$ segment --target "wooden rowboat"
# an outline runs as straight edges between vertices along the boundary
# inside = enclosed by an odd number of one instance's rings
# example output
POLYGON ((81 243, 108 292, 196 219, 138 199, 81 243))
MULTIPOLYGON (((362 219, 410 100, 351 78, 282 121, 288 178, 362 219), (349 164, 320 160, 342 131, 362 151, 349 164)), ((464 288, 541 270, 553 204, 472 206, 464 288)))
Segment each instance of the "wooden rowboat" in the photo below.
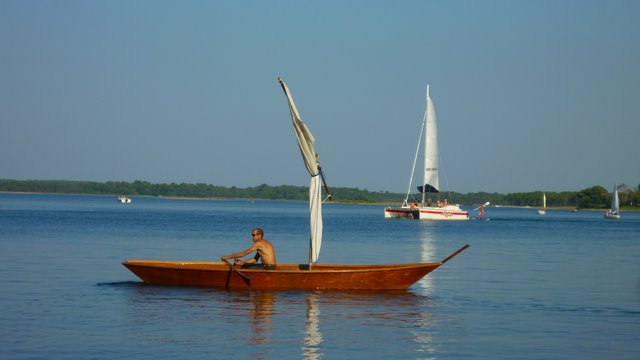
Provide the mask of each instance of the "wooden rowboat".
POLYGON ((199 287, 221 288, 233 290, 391 290, 406 289, 425 276, 470 246, 466 245, 442 261, 431 263, 373 265, 344 265, 318 264, 309 269, 309 265, 287 264, 277 264, 277 270, 247 269, 237 268, 223 262, 194 262, 147 260, 126 260, 122 264, 148 284, 199 287))

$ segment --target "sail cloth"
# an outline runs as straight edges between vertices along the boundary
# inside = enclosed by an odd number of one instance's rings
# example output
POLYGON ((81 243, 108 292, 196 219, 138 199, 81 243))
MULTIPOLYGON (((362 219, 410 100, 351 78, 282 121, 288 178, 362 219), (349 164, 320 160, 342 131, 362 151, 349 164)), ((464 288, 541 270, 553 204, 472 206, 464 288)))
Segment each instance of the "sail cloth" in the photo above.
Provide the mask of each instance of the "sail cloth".
POLYGON ((617 214, 619 210, 619 197, 617 188, 617 184, 615 184, 614 187, 614 193, 612 198, 611 213, 615 213, 617 214))
POLYGON ((423 193, 435 193, 439 192, 439 181, 438 170, 439 162, 437 128, 435 108, 432 100, 429 94, 429 89, 427 86, 426 107, 424 115, 424 120, 426 124, 425 133, 424 163, 423 184, 426 186, 418 190, 423 193))
POLYGON ((418 186, 417 188, 418 192, 423 193, 439 193, 439 191, 435 188, 432 186, 428 184, 423 185, 425 186, 418 186))
POLYGON ((306 167, 311 177, 309 188, 310 235, 309 265, 317 262, 319 256, 322 240, 323 225, 322 216, 321 178, 318 159, 314 147, 315 139, 307 127, 302 121, 290 92, 283 79, 277 78, 287 98, 292 119, 294 130, 302 157, 306 167))

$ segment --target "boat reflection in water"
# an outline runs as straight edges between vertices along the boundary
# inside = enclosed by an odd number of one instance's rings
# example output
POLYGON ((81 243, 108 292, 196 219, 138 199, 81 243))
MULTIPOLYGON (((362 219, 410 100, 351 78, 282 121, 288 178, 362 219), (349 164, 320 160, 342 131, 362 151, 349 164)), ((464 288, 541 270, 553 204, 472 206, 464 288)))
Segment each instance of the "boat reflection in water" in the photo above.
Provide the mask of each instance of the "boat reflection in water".
POLYGON ((390 338, 396 337, 403 342, 413 343, 403 345, 405 351, 432 354, 436 351, 430 332, 433 326, 431 313, 429 311, 429 299, 411 291, 399 290, 397 291, 383 291, 297 292, 286 294, 275 292, 260 292, 254 291, 249 293, 253 306, 250 342, 255 348, 253 353, 258 359, 266 355, 262 350, 261 346, 275 345, 269 343, 283 343, 282 334, 294 332, 301 327, 300 321, 283 327, 281 323, 284 317, 292 321, 300 316, 274 311, 274 308, 304 306, 305 315, 303 335, 300 348, 302 359, 315 360, 326 357, 322 328, 332 333, 332 348, 349 348, 351 339, 369 337, 382 331, 392 331, 393 335, 389 334, 390 338), (276 329, 272 324, 275 316, 277 324, 276 329), (291 329, 283 332, 282 329, 291 329))
POLYGON ((274 313, 273 307, 276 300, 276 295, 272 292, 250 292, 248 295, 253 306, 253 311, 251 321, 251 335, 250 342, 257 344, 265 344, 271 342, 272 322, 272 317, 274 313))
MULTIPOLYGON (((433 328, 433 314, 429 311, 429 307, 426 307, 416 315, 416 326, 418 330, 412 332, 419 352, 423 354, 437 354, 437 347, 430 332, 424 330, 433 328)), ((426 262, 431 261, 436 257, 435 224, 431 222, 420 222, 420 232, 419 232, 421 247, 421 261, 426 262)), ((419 281, 417 285, 422 293, 428 296, 434 292, 433 276, 426 276, 419 281)))
MULTIPOLYGON (((436 244, 434 232, 436 224, 429 222, 421 222, 419 231, 421 250, 421 262, 432 262, 436 257, 436 244)), ((417 285, 425 291, 425 294, 431 294, 433 290, 432 279, 432 275, 421 278, 417 285)))
MULTIPOLYGON (((274 310, 279 295, 277 292, 261 291, 250 291, 248 295, 252 303, 251 334, 249 342, 254 345, 264 345, 274 342, 278 342, 278 336, 274 338, 272 322, 274 315, 277 315, 274 310)), ((318 301, 318 297, 323 295, 313 292, 300 294, 304 296, 304 302, 306 307, 304 327, 304 337, 302 341, 301 351, 303 359, 314 360, 320 359, 323 355, 321 347, 323 339, 320 330, 320 313, 318 301)), ((265 354, 259 351, 253 354, 258 358, 262 358, 265 354)), ((282 299, 281 302, 289 302, 282 299)))
POLYGON ((423 281, 412 290, 380 291, 301 291, 281 292, 259 291, 240 291, 148 285, 133 282, 113 285, 120 290, 124 290, 128 300, 125 320, 138 330, 127 340, 140 344, 186 344, 194 351, 211 351, 213 358, 276 358, 281 356, 317 360, 345 351, 366 350, 358 347, 385 342, 386 346, 379 350, 379 357, 409 357, 437 353, 433 338, 438 329, 438 316, 433 314, 435 303, 422 289, 430 285, 423 281), (354 349, 354 339, 359 339, 354 349))
POLYGON ((315 293, 310 293, 306 298, 307 309, 306 313, 305 330, 305 335, 302 350, 303 359, 314 360, 320 359, 322 356, 321 348, 322 340, 322 335, 320 331, 320 319, 319 317, 320 313, 318 303, 319 294, 315 293))

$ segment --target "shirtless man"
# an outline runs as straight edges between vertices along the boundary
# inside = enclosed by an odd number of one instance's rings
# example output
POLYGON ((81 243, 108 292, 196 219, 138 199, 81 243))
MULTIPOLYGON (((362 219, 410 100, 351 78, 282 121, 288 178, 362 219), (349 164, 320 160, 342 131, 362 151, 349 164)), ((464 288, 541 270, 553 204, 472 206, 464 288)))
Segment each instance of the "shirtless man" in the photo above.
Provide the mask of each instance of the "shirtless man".
POLYGON ((267 240, 263 238, 264 234, 263 230, 259 228, 254 228, 252 231, 253 244, 249 249, 226 256, 222 256, 220 260, 225 261, 229 259, 236 259, 234 263, 237 265, 245 265, 256 264, 260 259, 265 270, 274 270, 276 266, 275 250, 272 244, 267 240), (256 251, 256 255, 252 258, 244 261, 238 259, 251 253, 256 251))

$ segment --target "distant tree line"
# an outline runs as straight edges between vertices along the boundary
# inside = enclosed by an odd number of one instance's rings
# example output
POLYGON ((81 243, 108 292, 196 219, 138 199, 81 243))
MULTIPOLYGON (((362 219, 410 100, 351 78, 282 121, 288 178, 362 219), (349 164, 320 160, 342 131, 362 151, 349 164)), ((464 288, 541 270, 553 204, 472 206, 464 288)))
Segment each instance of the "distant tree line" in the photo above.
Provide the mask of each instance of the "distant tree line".
MULTIPOLYGON (((308 200, 308 188, 304 186, 281 185, 273 186, 264 184, 253 187, 242 188, 218 186, 202 183, 192 184, 184 183, 156 184, 138 180, 131 182, 102 182, 55 180, 22 180, 0 179, 0 192, 83 194, 174 197, 195 198, 238 199, 308 200)), ((464 205, 478 205, 489 202, 493 205, 541 207, 542 203, 542 191, 535 192, 502 194, 481 192, 464 194, 453 192, 440 193, 440 198, 464 205)), ((582 209, 604 209, 610 207, 612 195, 603 186, 594 186, 577 192, 546 192, 547 207, 572 207, 582 209)), ((331 188, 333 199, 340 202, 378 203, 397 204, 403 201, 405 194, 382 191, 375 192, 364 189, 341 187, 331 188)), ((637 207, 640 202, 640 185, 633 188, 621 183, 618 188, 621 205, 628 207, 637 207)), ((413 194, 414 199, 420 199, 422 194, 413 194)), ((435 200, 436 194, 429 194, 435 200)))
MULTIPOLYGON (((238 198, 255 199, 296 200, 308 200, 308 187, 287 185, 273 186, 264 184, 253 187, 242 188, 218 186, 201 183, 193 184, 185 183, 155 184, 145 181, 137 180, 133 182, 103 182, 55 180, 22 180, 0 179, 0 192, 7 192, 79 194, 149 196, 232 199, 238 198)), ((344 201, 369 202, 397 201, 400 195, 388 193, 372 192, 355 188, 337 188, 331 189, 334 198, 339 198, 344 201)))
MULTIPOLYGON (((611 207, 612 195, 608 190, 601 186, 594 186, 575 192, 568 191, 562 192, 544 192, 546 195, 546 203, 547 207, 567 207, 581 209, 605 209, 611 207)), ((483 204, 488 201, 493 205, 542 207, 542 203, 543 191, 535 191, 537 192, 515 193, 502 194, 496 193, 487 193, 483 192, 463 194, 453 193, 451 197, 458 203, 462 204, 471 205, 483 204)), ((621 207, 632 208, 638 208, 640 201, 640 185, 632 188, 624 184, 619 184, 618 189, 621 207)))

